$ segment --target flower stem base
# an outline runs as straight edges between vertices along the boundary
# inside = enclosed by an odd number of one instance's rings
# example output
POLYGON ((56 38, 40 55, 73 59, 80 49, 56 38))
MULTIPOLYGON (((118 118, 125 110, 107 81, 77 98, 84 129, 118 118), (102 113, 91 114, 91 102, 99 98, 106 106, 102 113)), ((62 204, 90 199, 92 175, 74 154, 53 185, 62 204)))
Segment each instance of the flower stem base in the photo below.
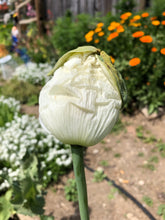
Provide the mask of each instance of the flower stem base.
POLYGON ((74 174, 75 176, 78 193, 79 207, 80 212, 81 220, 89 220, 88 203, 87 195, 87 191, 85 175, 84 168, 83 151, 84 147, 76 145, 72 145, 71 147, 72 155, 73 164, 74 174))

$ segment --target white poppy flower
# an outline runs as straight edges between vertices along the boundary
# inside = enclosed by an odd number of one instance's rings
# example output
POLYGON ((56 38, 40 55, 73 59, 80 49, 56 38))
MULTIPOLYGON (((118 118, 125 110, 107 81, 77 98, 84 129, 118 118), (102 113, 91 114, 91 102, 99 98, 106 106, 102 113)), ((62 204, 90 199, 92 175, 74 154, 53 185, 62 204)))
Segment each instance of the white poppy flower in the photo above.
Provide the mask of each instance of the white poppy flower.
POLYGON ((120 75, 116 71, 110 61, 109 57, 105 52, 101 51, 94 47, 88 46, 80 47, 65 54, 56 64, 54 70, 53 68, 54 75, 50 81, 42 88, 39 99, 39 111, 40 119, 45 128, 63 143, 75 145, 90 146, 94 145, 101 141, 110 132, 118 118, 120 110, 122 106, 125 94, 125 85, 120 75))

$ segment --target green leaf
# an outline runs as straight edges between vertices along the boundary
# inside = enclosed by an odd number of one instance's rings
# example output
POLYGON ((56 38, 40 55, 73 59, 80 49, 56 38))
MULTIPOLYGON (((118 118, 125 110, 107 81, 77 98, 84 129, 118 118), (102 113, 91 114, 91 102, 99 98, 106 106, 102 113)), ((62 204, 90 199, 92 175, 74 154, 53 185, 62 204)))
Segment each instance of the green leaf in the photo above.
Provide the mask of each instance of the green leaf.
POLYGON ((40 216, 40 220, 54 220, 54 217, 52 216, 47 216, 43 215, 45 216, 40 216))
POLYGON ((14 211, 12 204, 10 203, 10 199, 12 195, 12 190, 8 190, 5 195, 0 197, 0 219, 4 220, 8 220, 13 213, 14 211))

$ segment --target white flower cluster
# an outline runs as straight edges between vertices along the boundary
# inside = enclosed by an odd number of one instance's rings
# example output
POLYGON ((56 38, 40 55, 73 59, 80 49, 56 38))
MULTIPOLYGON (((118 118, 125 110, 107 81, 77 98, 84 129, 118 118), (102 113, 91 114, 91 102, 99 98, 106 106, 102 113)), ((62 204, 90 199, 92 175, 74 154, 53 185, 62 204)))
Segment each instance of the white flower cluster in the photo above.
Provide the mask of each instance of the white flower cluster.
POLYGON ((20 80, 28 81, 29 82, 33 84, 39 84, 43 85, 44 84, 51 78, 46 75, 52 70, 52 66, 50 64, 46 63, 42 63, 38 64, 30 62, 26 65, 21 65, 18 67, 16 69, 13 75, 15 78, 15 76, 20 80))
POLYGON ((13 109, 13 111, 18 112, 20 111, 20 106, 21 108, 20 103, 20 102, 14 98, 11 97, 7 98, 3 97, 5 96, 0 96, 0 104, 5 104, 11 109, 13 109))
MULTIPOLYGON (((53 161, 53 163, 56 162, 56 164, 60 166, 62 165, 66 167, 70 165, 72 160, 71 157, 69 145, 64 145, 56 139, 51 135, 46 133, 40 125, 39 120, 33 117, 26 115, 19 117, 15 115, 13 121, 6 123, 5 127, 0 128, 0 162, 6 164, 6 162, 10 164, 10 168, 3 167, 0 172, 1 179, 7 175, 11 179, 16 180, 18 176, 22 162, 24 158, 27 153, 37 155, 37 156, 41 163, 41 169, 44 173, 43 180, 52 174, 52 170, 48 170, 47 166, 53 161)), ((4 181, 0 181, 0 191, 4 189, 9 187, 10 185, 7 180, 4 179, 4 181)))

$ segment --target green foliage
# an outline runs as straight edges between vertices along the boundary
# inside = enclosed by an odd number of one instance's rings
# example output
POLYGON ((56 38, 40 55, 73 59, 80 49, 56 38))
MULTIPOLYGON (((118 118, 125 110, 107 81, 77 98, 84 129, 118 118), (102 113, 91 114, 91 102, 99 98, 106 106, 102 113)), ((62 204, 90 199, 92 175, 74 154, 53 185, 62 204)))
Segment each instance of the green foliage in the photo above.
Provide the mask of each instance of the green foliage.
POLYGON ((159 205, 157 212, 158 215, 163 217, 164 220, 165 220, 165 204, 160 204, 162 205, 159 205))
POLYGON ((164 0, 152 0, 151 7, 151 11, 153 14, 154 15, 160 17, 160 16, 163 10, 164 11, 165 11, 165 7, 164 0))
POLYGON ((152 207, 153 205, 153 201, 150 197, 146 196, 142 196, 144 197, 142 198, 145 203, 149 206, 152 207))
POLYGON ((15 79, 13 79, 11 80, 2 86, 1 90, 1 94, 5 96, 6 97, 13 97, 18 100, 23 104, 28 103, 28 102, 31 103, 33 101, 33 103, 37 104, 36 97, 38 97, 40 91, 40 87, 39 86, 35 86, 29 83, 24 81, 20 81, 15 79), (36 99, 32 101, 32 97, 36 99))
POLYGON ((155 170, 155 166, 151 163, 146 163, 143 167, 152 171, 154 171, 155 170))
POLYGON ((93 181, 96 182, 101 182, 105 179, 106 175, 105 175, 103 170, 101 168, 100 170, 96 170, 94 173, 94 177, 93 181))
POLYGON ((14 111, 15 109, 10 108, 8 105, 0 102, 0 127, 4 126, 6 122, 9 122, 13 120, 14 116, 14 111))
POLYGON ((147 161, 153 163, 158 163, 159 162, 159 158, 157 156, 153 156, 147 161))
POLYGON ((115 198, 115 195, 120 191, 116 188, 115 187, 111 188, 109 195, 108 193, 108 198, 111 200, 115 198))
POLYGON ((135 1, 133 0, 120 0, 115 6, 116 9, 118 13, 122 13, 121 14, 126 12, 131 11, 131 12, 135 9, 136 5, 135 1))
POLYGON ((114 126, 111 132, 112 133, 118 134, 122 131, 123 131, 125 127, 121 120, 119 119, 115 125, 114 126))
MULTIPOLYGON (((22 39, 23 43, 26 47, 27 48, 27 52, 33 62, 38 63, 44 63, 48 62, 49 63, 56 58, 55 49, 52 44, 50 40, 49 36, 45 35, 41 37, 40 37, 38 33, 37 26, 35 23, 33 23, 28 26, 27 34, 26 35, 26 39, 22 39)), ((47 23, 47 26, 51 26, 48 28, 51 28, 52 24, 47 23)))
MULTIPOLYGON (((39 175, 37 167, 38 165, 38 161, 36 157, 34 155, 30 156, 27 155, 24 161, 25 162, 22 162, 18 180, 17 181, 13 181, 10 179, 8 180, 13 182, 11 182, 11 187, 0 199, 0 219, 7 220, 14 213, 18 213, 31 216, 37 215, 41 215, 42 216, 44 212, 44 207, 45 203, 43 190, 42 186, 39 182, 39 175)), ((52 219, 51 217, 47 219, 52 219)), ((46 215, 45 218, 46 220, 46 215)))
POLYGON ((68 179, 65 188, 64 186, 65 197, 68 201, 77 202, 78 200, 78 196, 76 183, 75 179, 68 179))
POLYGON ((102 160, 101 162, 100 160, 100 165, 106 167, 109 165, 108 161, 106 160, 102 160))
POLYGON ((10 46, 11 44, 11 31, 13 24, 11 23, 6 24, 8 25, 0 24, 0 44, 2 44, 6 46, 10 46))
POLYGON ((57 19, 56 24, 53 29, 52 42, 59 56, 63 55, 66 52, 79 46, 83 46, 85 43, 84 33, 85 33, 89 30, 88 27, 92 20, 92 18, 90 15, 84 14, 80 14, 75 17, 71 14, 66 14, 65 16, 57 19))
POLYGON ((114 157, 119 158, 121 157, 121 154, 120 153, 116 153, 115 152, 114 157))
POLYGON ((13 214, 14 210, 12 204, 11 205, 10 201, 12 194, 12 190, 8 190, 5 194, 6 195, 1 196, 0 199, 0 219, 7 220, 8 220, 11 215, 13 214))

